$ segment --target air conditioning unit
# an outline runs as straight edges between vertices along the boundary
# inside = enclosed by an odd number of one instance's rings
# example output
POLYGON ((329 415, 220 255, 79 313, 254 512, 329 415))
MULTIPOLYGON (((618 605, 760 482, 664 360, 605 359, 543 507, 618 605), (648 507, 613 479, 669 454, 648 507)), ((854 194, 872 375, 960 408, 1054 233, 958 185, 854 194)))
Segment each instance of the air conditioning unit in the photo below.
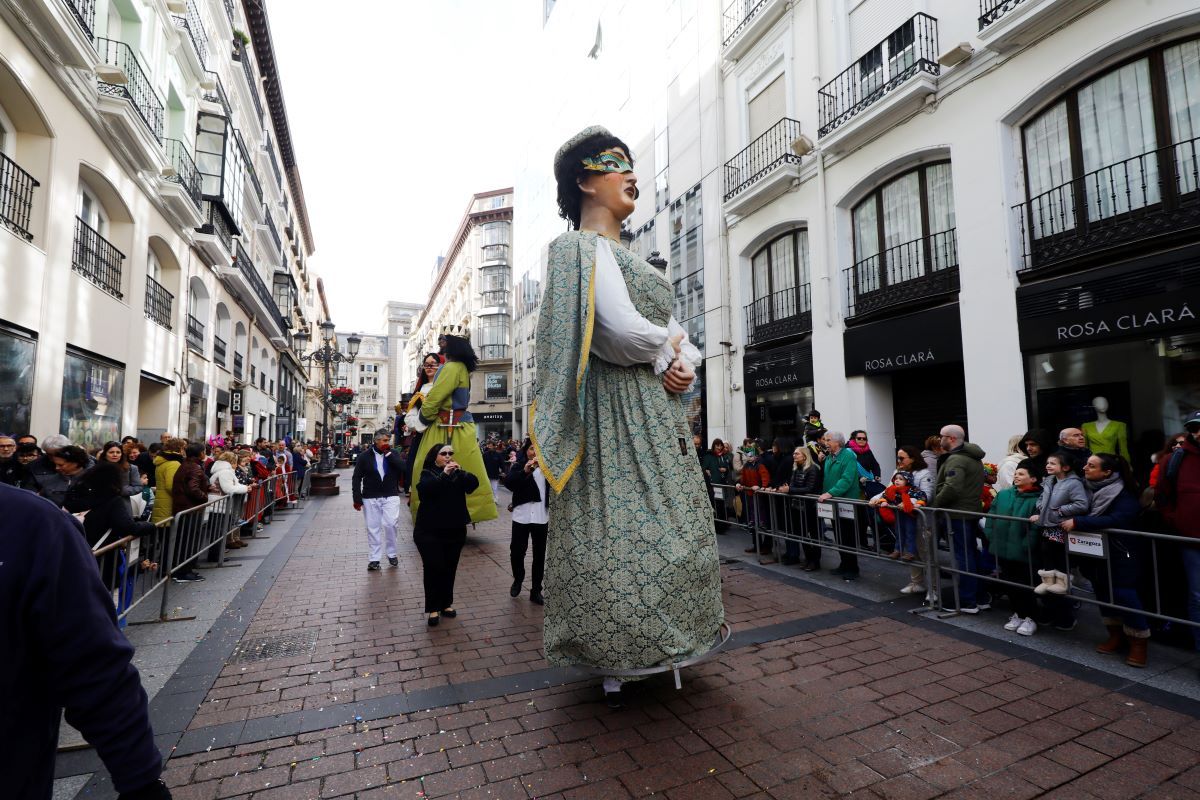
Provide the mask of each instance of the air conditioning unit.
POLYGON ((115 85, 124 85, 128 83, 128 77, 124 70, 117 66, 105 64, 98 64, 95 68, 95 73, 98 80, 104 83, 115 85))
POLYGON ((937 62, 944 67, 953 67, 965 61, 970 58, 974 51, 973 46, 966 42, 963 42, 940 56, 937 62))
POLYGON ((187 6, 185 0, 167 0, 166 6, 170 12, 176 14, 185 14, 187 10, 187 6))

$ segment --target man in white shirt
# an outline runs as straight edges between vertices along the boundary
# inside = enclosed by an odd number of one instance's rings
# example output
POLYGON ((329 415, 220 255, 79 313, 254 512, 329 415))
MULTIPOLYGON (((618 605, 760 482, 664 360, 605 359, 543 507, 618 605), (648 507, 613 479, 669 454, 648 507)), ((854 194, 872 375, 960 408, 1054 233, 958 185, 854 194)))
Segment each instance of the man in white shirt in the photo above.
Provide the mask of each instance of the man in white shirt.
POLYGON ((360 454, 356 460, 352 481, 353 508, 364 512, 370 555, 367 571, 379 571, 385 547, 390 567, 397 567, 396 531, 400 506, 400 481, 404 472, 404 461, 398 453, 391 451, 390 436, 386 433, 376 434, 373 446, 360 454))

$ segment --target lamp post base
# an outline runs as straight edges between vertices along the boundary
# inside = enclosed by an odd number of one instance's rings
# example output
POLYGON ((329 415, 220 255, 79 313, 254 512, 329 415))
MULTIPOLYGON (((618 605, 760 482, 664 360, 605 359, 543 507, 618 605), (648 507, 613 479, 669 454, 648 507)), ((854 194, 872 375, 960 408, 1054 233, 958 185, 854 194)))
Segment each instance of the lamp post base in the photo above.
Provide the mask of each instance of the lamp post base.
POLYGON ((338 474, 334 472, 314 472, 311 479, 310 490, 310 494, 314 496, 335 496, 340 494, 340 488, 337 484, 338 474))

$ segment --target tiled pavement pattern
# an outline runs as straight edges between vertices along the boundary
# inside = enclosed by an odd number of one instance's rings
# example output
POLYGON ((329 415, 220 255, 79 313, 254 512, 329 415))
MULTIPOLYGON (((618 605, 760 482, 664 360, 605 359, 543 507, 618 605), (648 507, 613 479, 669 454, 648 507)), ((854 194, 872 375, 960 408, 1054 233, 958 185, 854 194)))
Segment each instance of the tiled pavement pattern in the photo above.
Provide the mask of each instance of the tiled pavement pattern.
MULTIPOLYGON (((456 604, 460 615, 431 630, 425 623, 420 557, 412 542, 407 510, 402 510, 398 568, 368 574, 362 520, 339 498, 328 512, 323 509, 296 549, 245 633, 246 638, 317 631, 316 649, 305 656, 226 665, 188 728, 192 729, 367 700, 383 695, 513 675, 550 666, 542 656, 542 609, 528 601, 529 579, 521 598, 510 598, 509 517, 482 525, 469 536, 456 581, 456 604)), ((849 608, 845 604, 804 590, 764 580, 749 572, 725 570, 724 591, 727 619, 736 630, 766 626, 849 608)))
POLYGON ((399 570, 365 573, 364 535, 345 495, 322 504, 245 634, 250 637, 316 628, 317 649, 303 658, 226 665, 190 726, 193 742, 168 761, 165 777, 177 798, 532 798, 786 798, 840 796, 875 798, 1002 797, 1200 798, 1200 720, 1143 700, 1146 693, 1120 694, 1073 665, 987 642, 880 606, 854 607, 793 580, 768 578, 755 569, 726 568, 726 608, 744 643, 685 673, 682 692, 665 675, 628 688, 627 708, 616 713, 601 705, 594 680, 506 694, 494 690, 501 674, 516 678, 545 666, 537 650, 541 609, 507 595, 507 515, 474 533, 460 572, 459 617, 430 630, 420 614, 419 559, 404 533, 399 570), (342 704, 360 697, 433 696, 454 689, 464 698, 405 714, 315 730, 300 725, 268 739, 209 749, 193 743, 227 722, 310 707, 322 701, 342 704))

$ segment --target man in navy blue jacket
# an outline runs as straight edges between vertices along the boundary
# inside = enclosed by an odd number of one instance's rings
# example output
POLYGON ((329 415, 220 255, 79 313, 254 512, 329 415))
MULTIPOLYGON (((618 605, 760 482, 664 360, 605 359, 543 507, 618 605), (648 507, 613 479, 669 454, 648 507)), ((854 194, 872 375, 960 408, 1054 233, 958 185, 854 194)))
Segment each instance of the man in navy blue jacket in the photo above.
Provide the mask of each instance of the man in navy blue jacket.
POLYGON ((96 748, 123 800, 166 800, 171 796, 159 779, 163 765, 150 726, 147 697, 131 659, 134 649, 117 627, 112 599, 103 587, 96 562, 75 519, 41 497, 0 484, 0 612, 0 728, 0 795, 18 800, 47 800, 51 796, 60 713, 96 748))

